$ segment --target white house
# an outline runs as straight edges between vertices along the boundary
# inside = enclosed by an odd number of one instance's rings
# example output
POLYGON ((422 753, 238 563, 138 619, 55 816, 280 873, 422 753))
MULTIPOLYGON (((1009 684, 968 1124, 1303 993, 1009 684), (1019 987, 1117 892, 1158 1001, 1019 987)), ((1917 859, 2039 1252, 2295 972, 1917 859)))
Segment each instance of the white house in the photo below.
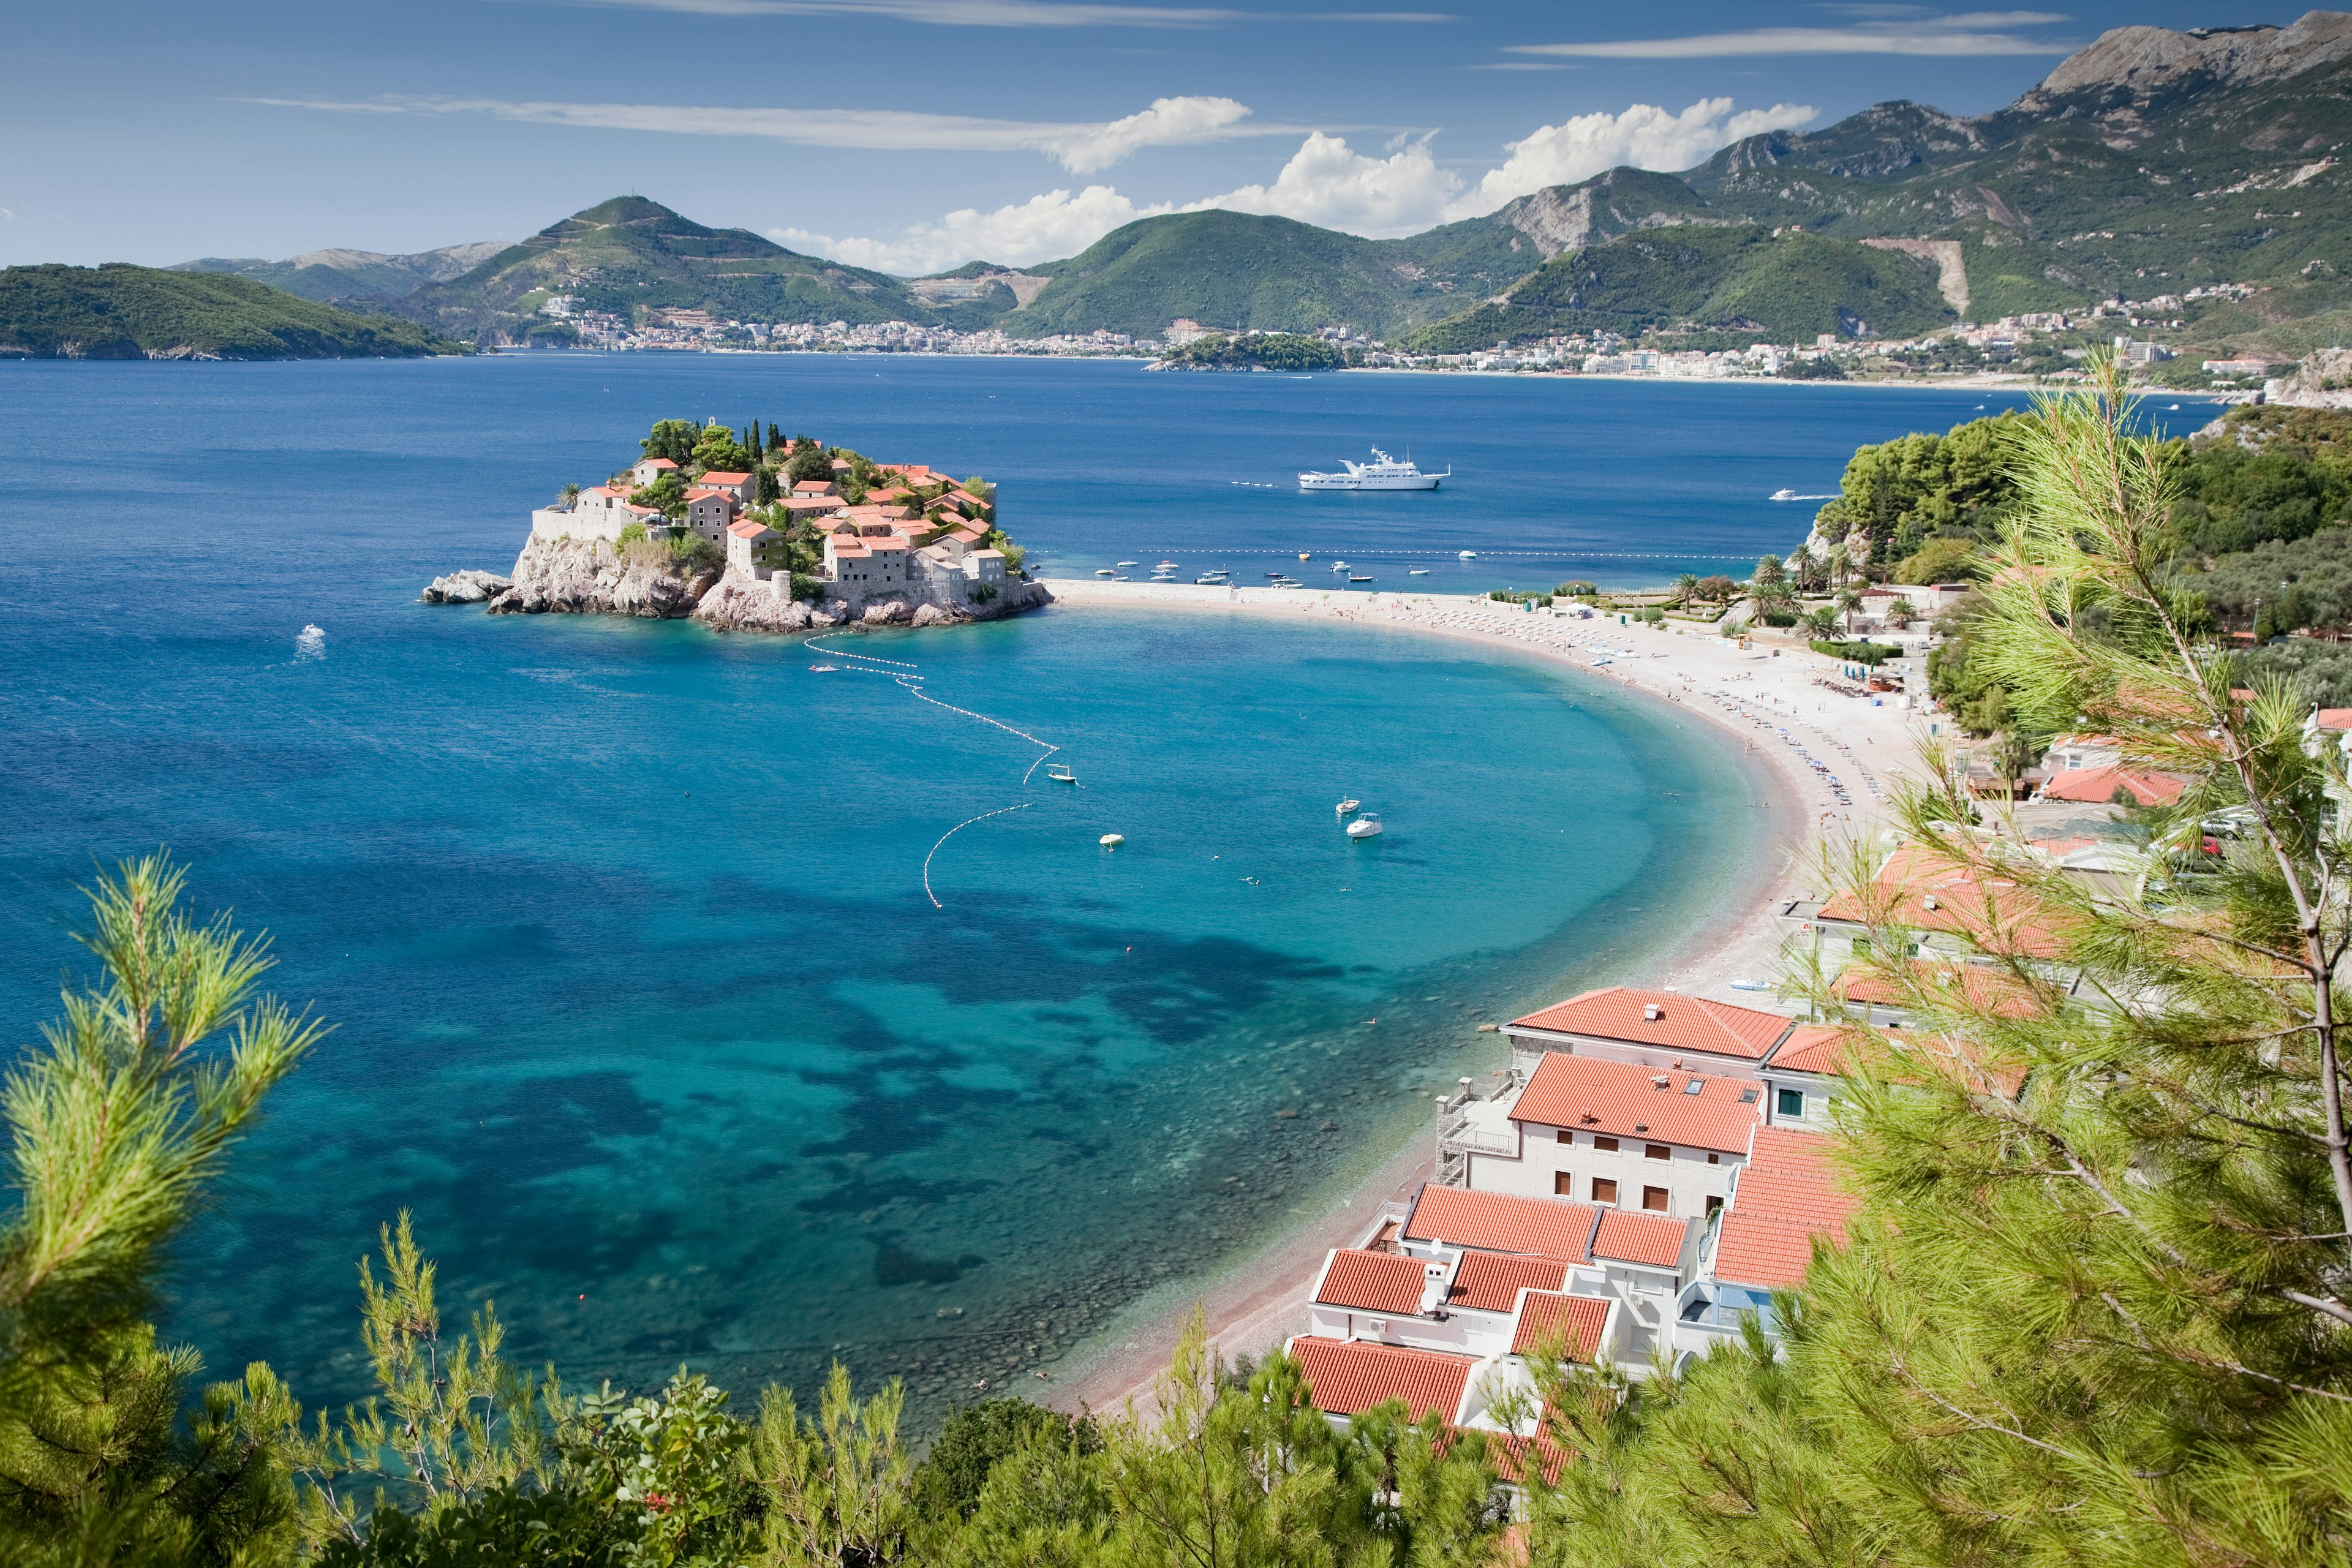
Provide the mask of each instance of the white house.
POLYGON ((697 482, 701 487, 725 491, 732 496, 740 506, 752 505, 756 478, 749 472, 721 471, 706 471, 697 482))
POLYGON ((652 484, 665 475, 680 473, 679 465, 665 458, 647 457, 632 467, 631 473, 636 486, 640 488, 652 484))
POLYGON ((782 536, 772 528, 753 519, 743 518, 730 523, 728 530, 727 554, 729 572, 755 580, 773 578, 782 536))
POLYGON ((618 490, 601 485, 582 489, 571 508, 539 509, 532 513, 532 537, 546 539, 599 539, 616 542, 623 529, 634 521, 653 528, 663 525, 662 516, 656 510, 632 505, 618 490))
POLYGON ((1754 1076, 1754 1067, 1787 1035, 1792 1021, 1782 1016, 1674 993, 1612 987, 1591 991, 1505 1024, 1501 1029, 1512 1047, 1512 1068, 1522 1080, 1530 1078, 1544 1055, 1557 1051, 1650 1066, 1754 1076))
POLYGON ((1655 1068, 1600 1058, 1547 1052, 1524 1088, 1469 1109, 1476 1129, 1504 1136, 1469 1139, 1466 1184, 1472 1190, 1570 1199, 1687 1219, 1705 1217, 1724 1205, 1737 1166, 1763 1112, 1764 1085, 1743 1074, 1655 1068))

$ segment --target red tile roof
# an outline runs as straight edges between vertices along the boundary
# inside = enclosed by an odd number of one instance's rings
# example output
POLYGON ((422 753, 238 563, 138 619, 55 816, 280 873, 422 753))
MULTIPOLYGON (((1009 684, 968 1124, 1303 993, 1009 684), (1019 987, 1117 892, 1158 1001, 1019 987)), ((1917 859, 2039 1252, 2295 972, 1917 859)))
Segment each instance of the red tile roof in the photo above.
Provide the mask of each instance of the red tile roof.
POLYGON ((732 535, 748 540, 754 540, 764 534, 773 532, 767 524, 748 518, 739 520, 730 524, 729 531, 732 535))
MULTIPOLYGON (((1517 1485, 1523 1478, 1528 1452, 1532 1447, 1546 1484, 1555 1484, 1571 1456, 1544 1429, 1530 1437, 1491 1432, 1484 1433, 1486 1457, 1501 1481, 1517 1485)), ((1524 1568, 1528 1556, 1523 1541, 1516 1541, 1509 1532, 1486 1560, 1495 1568, 1524 1568)), ((1520 1528, 1514 1524, 1512 1533, 1520 1528)))
POLYGON ((805 479, 793 484, 793 493, 796 496, 835 496, 838 494, 837 488, 829 481, 818 479, 805 479))
POLYGON ((1760 1116, 1754 1080, 1650 1068, 1554 1051, 1547 1054, 1509 1112, 1511 1121, 1611 1135, 1644 1137, 1653 1141, 1727 1152, 1741 1152, 1760 1116), (1700 1083, 1699 1093, 1687 1092, 1692 1081, 1700 1083), (1752 1095, 1748 1104, 1739 1102, 1743 1091, 1752 1095))
POLYGON ((2106 804, 2119 789, 2127 790, 2139 805, 2168 804, 2179 799, 2186 787, 2183 780, 2168 775, 2111 766, 2069 770, 2061 773, 2044 784, 2040 792, 2042 799, 2106 804))
POLYGON ((2317 725, 2321 730, 2335 731, 2344 731, 2352 730, 2352 708, 2318 709, 2315 717, 2317 725))
POLYGON ((702 482, 709 485, 739 485, 748 483, 752 476, 747 472, 719 471, 707 471, 702 477, 702 482))
MULTIPOLYGON (((1801 1026, 1769 1059, 1767 1071, 1837 1077, 1846 1075, 1859 1059, 1876 1059, 1883 1067, 1895 1049, 1886 1034, 1854 1024, 1842 1027, 1801 1026)), ((1923 1063, 1926 1074, 1915 1074, 1906 1069, 1899 1076, 1907 1082, 1929 1074, 1965 1084, 1976 1091, 1992 1088, 2013 1099, 2024 1082, 2025 1071, 2021 1066, 1995 1062, 1947 1038, 1922 1038, 1907 1040, 1908 1059, 1923 1063)))
POLYGON ((1339 1248, 1331 1254, 1314 1299, 1319 1304, 1347 1308, 1357 1310, 1412 1316, 1418 1313, 1424 1279, 1423 1260, 1399 1254, 1339 1248))
POLYGON ((1391 1400, 1402 1400, 1414 1421, 1433 1413, 1452 1423, 1459 1409, 1469 1373, 1477 1363, 1471 1357, 1315 1336, 1300 1336, 1290 1342, 1288 1352, 1297 1359, 1317 1406, 1329 1415, 1353 1415, 1391 1400))
POLYGON ((1556 1258, 1521 1257, 1475 1251, 1464 1254, 1447 1302, 1450 1307, 1508 1313, 1516 1306, 1518 1290, 1523 1287, 1547 1291, 1558 1291, 1564 1288, 1568 1264, 1556 1258))
POLYGON ((1721 1219, 1713 1264, 1715 1277, 1734 1283, 1769 1289, 1800 1284, 1812 1257, 1812 1238, 1818 1236, 1841 1247, 1856 1204, 1838 1184, 1829 1141, 1822 1136, 1772 1128, 1759 1128, 1747 1165, 1739 1172, 1731 1205, 1721 1219))
MULTIPOLYGON (((1981 948, 2037 957, 2053 957, 2058 950, 2058 937, 2047 924, 2035 919, 2037 906, 2027 892, 2007 879, 1984 879, 1971 868, 1953 865, 1945 854, 1928 846, 1914 844, 1898 848, 1879 870, 1867 900, 1849 890, 1841 890, 1822 907, 1820 920, 1878 924, 1958 934, 1981 948)), ((2112 784, 2098 798, 2103 801, 2114 793, 2112 784)))
POLYGON ((1812 1233, 1806 1227, 1763 1216, 1747 1215, 1728 1211, 1721 1217, 1712 1272, 1717 1279, 1730 1283, 1766 1289, 1791 1288, 1801 1283, 1812 1258, 1812 1233))
POLYGON ((1851 1048, 1848 1029, 1803 1024, 1796 1028, 1774 1053, 1769 1064, 1772 1069, 1832 1075, 1841 1071, 1851 1048))
POLYGON ((1662 1268, 1677 1267, 1690 1222, 1650 1212, 1609 1208, 1603 1213, 1591 1245, 1592 1257, 1662 1268))
POLYGON ((863 541, 851 537, 834 536, 831 550, 835 558, 863 558, 871 554, 871 551, 863 541))
POLYGON ((1559 1353, 1568 1360, 1590 1363, 1596 1353, 1611 1302, 1601 1299, 1558 1292, 1530 1293, 1514 1337, 1512 1353, 1524 1354, 1536 1348, 1555 1342, 1559 1353))
POLYGON ((1790 1021, 1780 1016, 1678 994, 1613 987, 1589 992, 1513 1021, 1507 1028, 1583 1035, 1669 1050, 1700 1052, 1753 1059, 1762 1058, 1787 1031, 1790 1021), (1656 1005, 1662 1016, 1654 1021, 1643 1016, 1645 1005, 1656 1005))
POLYGON ((673 461, 665 458, 654 458, 642 459, 632 467, 649 467, 658 469, 677 469, 678 466, 673 461))
POLYGON ((1427 1184, 1423 1186, 1402 1233, 1406 1239, 1436 1241, 1490 1251, 1537 1255, 1579 1262, 1589 1259, 1589 1242, 1600 1211, 1592 1205, 1563 1200, 1522 1197, 1488 1192, 1476 1192, 1427 1184))
MULTIPOLYGON (((1923 985, 1931 990, 1957 984, 1969 1004, 1992 1009, 2000 1016, 2028 1016, 2040 1003, 2031 989, 2009 972, 1980 964, 1937 964, 1916 963, 1910 966, 1923 985)), ((1910 1003, 1895 984, 1870 969, 1856 965, 1843 972, 1832 985, 1832 994, 1845 1001, 1903 1007, 1910 1003)))

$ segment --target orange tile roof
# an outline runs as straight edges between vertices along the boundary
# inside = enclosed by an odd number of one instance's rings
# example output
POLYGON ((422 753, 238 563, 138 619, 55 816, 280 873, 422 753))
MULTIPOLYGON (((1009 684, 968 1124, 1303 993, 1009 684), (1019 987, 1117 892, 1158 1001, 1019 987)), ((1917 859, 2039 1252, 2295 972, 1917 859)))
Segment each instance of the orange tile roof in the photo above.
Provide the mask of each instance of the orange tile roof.
POLYGON ((665 458, 643 458, 632 467, 650 467, 662 469, 676 469, 678 466, 673 461, 665 458))
POLYGON ((1832 1075, 1842 1070, 1852 1047, 1846 1028, 1801 1024, 1771 1056, 1769 1065, 1773 1069, 1832 1075))
POLYGON ((1593 1258, 1673 1268, 1679 1263, 1690 1222, 1652 1213, 1610 1207, 1604 1211, 1591 1246, 1593 1258))
POLYGON ((863 541, 851 537, 833 536, 832 553, 837 558, 862 558, 871 555, 871 551, 863 541))
POLYGON ((1716 1278, 1726 1282, 1766 1289, 1788 1288, 1801 1284, 1812 1258, 1812 1232, 1804 1226, 1768 1217, 1727 1211, 1721 1218, 1712 1272, 1716 1278))
MULTIPOLYGON (((1509 1484, 1518 1484, 1524 1477, 1527 1452, 1532 1447, 1546 1484, 1555 1484, 1572 1454, 1559 1446, 1548 1430, 1539 1430, 1532 1438, 1500 1433, 1484 1433, 1486 1457, 1500 1479, 1509 1484)), ((1509 1532, 1486 1558, 1491 1568, 1523 1568, 1528 1560, 1523 1541, 1509 1532)), ((1511 1533, 1520 1528, 1514 1524, 1511 1533)))
POLYGON ((1412 1316, 1418 1313, 1424 1279, 1423 1260, 1399 1254, 1339 1248, 1332 1253, 1314 1299, 1318 1303, 1359 1310, 1412 1316))
POLYGON ((1459 1409, 1469 1373, 1477 1363, 1471 1357, 1316 1336, 1300 1336, 1290 1342, 1288 1352, 1297 1358, 1317 1406, 1330 1415, 1353 1415, 1391 1400, 1402 1400, 1414 1421, 1433 1413, 1451 1423, 1459 1409))
MULTIPOLYGON (((1773 1056, 1767 1066, 1769 1072, 1800 1072, 1827 1077, 1847 1076, 1866 1052, 1883 1063, 1892 1050, 1886 1034, 1856 1024, 1843 1026, 1801 1026, 1773 1056)), ((2025 1079, 2022 1066, 1994 1062, 1964 1043, 1939 1038, 1919 1038, 1909 1041, 1911 1058, 1927 1064, 1929 1074, 1954 1079, 1965 1070, 1968 1088, 1994 1088, 2013 1099, 2025 1079)), ((1906 1071, 1901 1077, 1906 1081, 1916 1081, 1917 1076, 1906 1071)))
POLYGON ((1554 1051, 1547 1054, 1509 1112, 1513 1121, 1659 1142, 1727 1152, 1742 1152, 1761 1114, 1754 1080, 1650 1068, 1554 1051), (1700 1083, 1699 1093, 1687 1092, 1692 1081, 1700 1083))
POLYGON ((721 471, 706 471, 702 478, 702 483, 712 485, 738 485, 749 482, 752 476, 747 472, 721 471))
MULTIPOLYGON (((2031 990, 2008 972, 1979 964, 1937 964, 1920 962, 1910 966, 1923 984, 1932 987, 1958 984, 1969 1003, 1993 1010, 1999 1016, 2014 1017, 2029 1016, 2040 1003, 2031 990)), ((1843 1001, 1906 1007, 1908 1001, 1895 984, 1870 969, 1857 965, 1843 972, 1832 984, 1832 994, 1843 1001)))
POLYGON ((2342 731, 2352 730, 2352 708, 2319 709, 2315 716, 2319 728, 2331 731, 2342 731))
POLYGON ((796 496, 831 496, 838 494, 837 488, 829 481, 818 479, 806 479, 793 483, 793 493, 796 496))
POLYGON ((1610 1305, 1606 1300, 1554 1291, 1529 1294, 1516 1331, 1511 1352, 1521 1355, 1549 1342, 1557 1342, 1559 1354, 1569 1360, 1590 1363, 1597 1351, 1610 1305))
POLYGON ((1568 1264, 1556 1258, 1522 1257, 1484 1252, 1465 1253, 1448 1299, 1449 1307, 1507 1313, 1515 1308, 1518 1290, 1523 1287, 1555 1292, 1564 1288, 1568 1264))
POLYGON ((1749 1059, 1760 1059, 1787 1031, 1790 1021, 1784 1016, 1677 994, 1612 987, 1588 992, 1513 1021, 1505 1027, 1582 1035, 1671 1050, 1705 1052, 1749 1059), (1658 1006, 1662 1016, 1654 1021, 1643 1016, 1646 1005, 1658 1006))
POLYGON ((684 499, 689 501, 703 499, 722 499, 731 501, 737 499, 730 492, 722 489, 703 486, 698 486, 687 491, 684 499))
POLYGON ((2127 790, 2140 805, 2168 804, 2179 798, 2185 788, 2184 781, 2170 775, 2110 766, 2063 771, 2042 785, 2040 795, 2044 799, 2103 804, 2112 800, 2118 789, 2127 790))
POLYGON ((1424 1184, 1419 1193, 1402 1234, 1406 1239, 1433 1241, 1492 1251, 1537 1255, 1579 1262, 1589 1259, 1589 1242, 1600 1212, 1595 1206, 1565 1200, 1524 1197, 1424 1184))
POLYGON ((1983 879, 1972 868, 1953 865, 1944 854, 1926 845, 1907 844, 1897 849, 1879 870, 1867 903, 1850 889, 1841 890, 1822 906, 1819 920, 1866 924, 1874 915, 1883 923, 1913 930, 1937 931, 1959 935, 1979 947, 2036 957, 2053 957, 2060 949, 2056 932, 2033 918, 2037 907, 2030 894, 2008 879, 1983 879))

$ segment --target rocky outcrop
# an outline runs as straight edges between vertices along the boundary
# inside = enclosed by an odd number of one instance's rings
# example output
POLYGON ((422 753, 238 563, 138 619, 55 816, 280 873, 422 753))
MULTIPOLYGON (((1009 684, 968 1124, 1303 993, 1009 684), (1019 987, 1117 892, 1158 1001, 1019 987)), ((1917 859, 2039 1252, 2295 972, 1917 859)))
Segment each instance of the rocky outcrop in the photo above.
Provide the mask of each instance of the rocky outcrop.
POLYGON ((792 601, 780 581, 755 581, 730 574, 713 585, 693 611, 696 619, 719 630, 793 631, 846 625, 865 626, 898 626, 929 627, 999 618, 1053 602, 1043 583, 1021 582, 1008 583, 993 600, 984 605, 910 604, 896 600, 868 605, 856 611, 841 600, 817 605, 792 601))
POLYGON ((512 579, 482 570, 463 570, 434 579, 419 595, 424 603, 472 604, 484 603, 508 591, 512 585, 512 579))
POLYGON ((2263 402, 2285 406, 2336 409, 2352 408, 2352 350, 2322 349, 2304 358, 2289 376, 2265 381, 2263 402))
POLYGON ((633 563, 603 540, 530 539, 516 561, 509 586, 488 601, 489 613, 559 613, 611 614, 651 618, 679 618, 688 616, 721 575, 718 566, 682 568, 665 561, 633 563))

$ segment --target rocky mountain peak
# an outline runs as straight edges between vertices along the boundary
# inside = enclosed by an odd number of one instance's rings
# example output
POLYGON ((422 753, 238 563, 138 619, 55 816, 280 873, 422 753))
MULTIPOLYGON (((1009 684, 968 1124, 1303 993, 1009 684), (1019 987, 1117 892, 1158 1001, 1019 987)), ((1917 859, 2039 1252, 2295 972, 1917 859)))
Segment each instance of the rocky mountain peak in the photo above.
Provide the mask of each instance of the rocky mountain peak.
POLYGON ((2202 78, 2233 85, 2278 80, 2352 55, 2352 14, 2314 10, 2286 27, 2265 26, 2177 31, 2151 26, 2133 26, 2111 30, 2064 60, 2018 107, 2038 109, 2054 98, 2123 87, 2142 99, 2202 78))

